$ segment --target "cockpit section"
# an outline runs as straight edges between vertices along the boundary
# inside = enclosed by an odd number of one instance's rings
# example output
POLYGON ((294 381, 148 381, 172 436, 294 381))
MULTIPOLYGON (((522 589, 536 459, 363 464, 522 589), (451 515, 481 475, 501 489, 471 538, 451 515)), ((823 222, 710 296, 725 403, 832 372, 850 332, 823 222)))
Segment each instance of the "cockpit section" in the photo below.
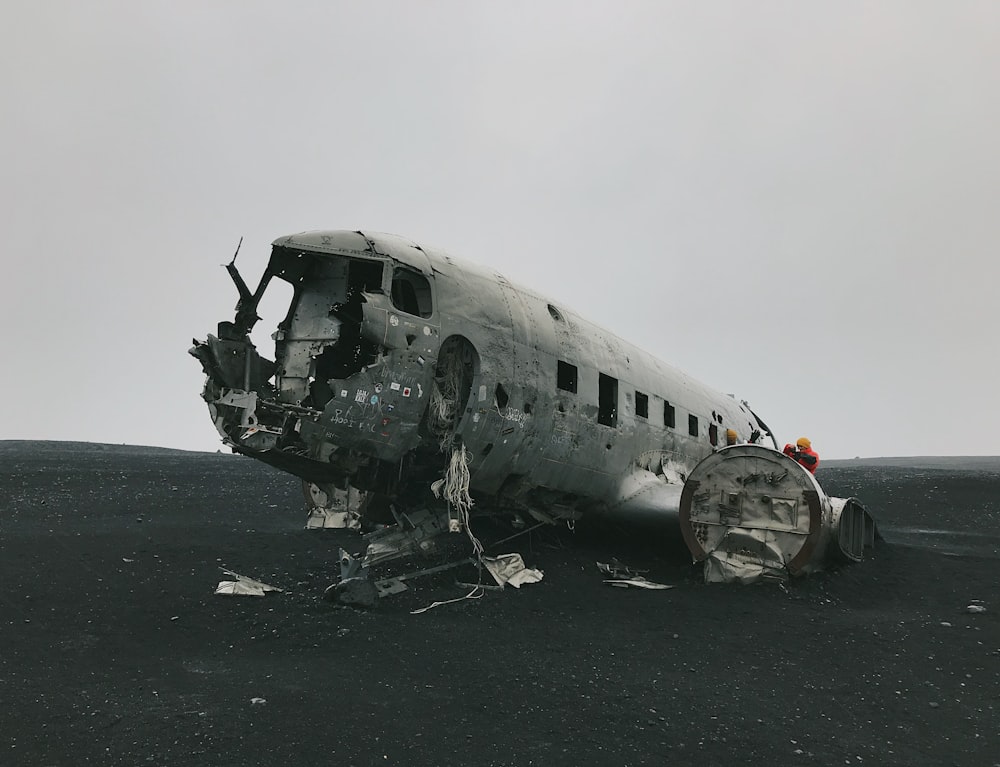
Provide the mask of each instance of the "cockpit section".
POLYGON ((233 263, 227 267, 240 295, 234 320, 219 323, 218 334, 196 342, 190 353, 200 360, 207 377, 203 394, 219 432, 229 445, 305 477, 348 477, 358 472, 359 454, 395 461, 419 442, 418 428, 426 410, 439 339, 431 280, 419 270, 377 251, 319 252, 278 241, 256 290, 251 293, 233 263), (274 279, 290 284, 293 296, 273 335, 274 360, 262 355, 249 334, 259 320, 258 307, 274 279))
POLYGON ((386 261, 321 255, 275 247, 268 270, 273 275, 292 284, 295 292, 287 315, 279 324, 275 333, 276 387, 281 402, 322 409, 332 396, 328 381, 332 379, 346 379, 378 360, 379 346, 363 336, 362 327, 364 321, 363 304, 367 301, 366 294, 373 297, 383 293, 386 261))

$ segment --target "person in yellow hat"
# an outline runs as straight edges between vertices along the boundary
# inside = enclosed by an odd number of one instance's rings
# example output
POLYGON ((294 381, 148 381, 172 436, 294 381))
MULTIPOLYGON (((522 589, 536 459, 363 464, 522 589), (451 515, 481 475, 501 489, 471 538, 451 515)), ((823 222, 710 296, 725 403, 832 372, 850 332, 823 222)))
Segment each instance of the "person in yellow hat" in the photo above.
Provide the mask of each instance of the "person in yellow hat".
POLYGON ((799 438, 794 446, 790 444, 786 444, 783 450, 784 454, 794 459, 811 473, 814 474, 819 464, 819 455, 812 449, 811 442, 808 438, 803 436, 799 438))
POLYGON ((726 445, 730 446, 738 444, 738 436, 735 430, 730 428, 726 430, 726 445))

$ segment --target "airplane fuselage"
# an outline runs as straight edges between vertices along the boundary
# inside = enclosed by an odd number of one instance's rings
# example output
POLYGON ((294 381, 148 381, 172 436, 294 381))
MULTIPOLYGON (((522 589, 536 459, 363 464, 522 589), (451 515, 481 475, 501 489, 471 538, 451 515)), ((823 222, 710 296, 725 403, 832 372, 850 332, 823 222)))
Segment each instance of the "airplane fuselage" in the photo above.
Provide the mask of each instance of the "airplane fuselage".
POLYGON ((393 496, 441 475, 450 446, 465 445, 473 495, 512 504, 564 506, 584 511, 623 510, 674 512, 689 470, 724 442, 727 428, 736 431, 741 442, 765 428, 743 403, 716 391, 588 321, 565 306, 509 282, 502 275, 395 236, 337 231, 303 233, 276 240, 266 273, 253 295, 243 285, 235 322, 220 323, 219 334, 192 349, 209 375, 204 394, 220 432, 231 447, 312 481, 344 484, 393 496), (275 362, 260 357, 248 338, 261 296, 272 278, 287 280, 295 289, 290 308, 275 334, 275 362))

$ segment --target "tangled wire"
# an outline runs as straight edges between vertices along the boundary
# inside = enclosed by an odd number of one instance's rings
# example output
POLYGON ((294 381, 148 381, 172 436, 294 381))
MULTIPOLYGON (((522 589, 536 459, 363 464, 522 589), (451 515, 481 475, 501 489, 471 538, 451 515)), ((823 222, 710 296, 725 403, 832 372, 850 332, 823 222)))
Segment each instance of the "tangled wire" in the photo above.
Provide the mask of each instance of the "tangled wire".
POLYGON ((434 379, 428 413, 428 425, 431 432, 438 438, 441 451, 446 452, 451 444, 465 375, 464 364, 459 355, 452 353, 439 359, 438 374, 434 379))

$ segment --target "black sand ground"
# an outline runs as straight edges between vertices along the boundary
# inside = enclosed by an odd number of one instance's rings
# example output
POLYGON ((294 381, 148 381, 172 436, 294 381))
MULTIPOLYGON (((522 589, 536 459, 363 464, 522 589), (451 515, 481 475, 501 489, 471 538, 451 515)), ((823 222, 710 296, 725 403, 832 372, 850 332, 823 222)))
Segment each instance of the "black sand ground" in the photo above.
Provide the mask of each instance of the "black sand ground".
MULTIPOLYGON (((337 545, 359 545, 350 532, 303 530, 302 496, 295 480, 245 458, 83 444, 0 442, 0 765, 656 765, 661 764, 1000 765, 1000 461, 848 462, 820 469, 819 480, 832 495, 857 495, 879 515, 887 541, 870 561, 781 587, 705 586, 680 547, 653 533, 596 527, 526 536, 505 546, 545 572, 544 582, 411 615, 413 609, 464 593, 454 580, 476 578, 472 568, 433 576, 368 613, 333 607, 320 596, 337 574, 337 545), (614 556, 678 587, 669 591, 622 591, 603 585, 594 563, 614 556), (262 599, 213 596, 222 565, 288 590, 262 599), (986 613, 967 614, 970 601, 982 599, 986 613)), ((484 543, 503 532, 485 527, 484 543)))

